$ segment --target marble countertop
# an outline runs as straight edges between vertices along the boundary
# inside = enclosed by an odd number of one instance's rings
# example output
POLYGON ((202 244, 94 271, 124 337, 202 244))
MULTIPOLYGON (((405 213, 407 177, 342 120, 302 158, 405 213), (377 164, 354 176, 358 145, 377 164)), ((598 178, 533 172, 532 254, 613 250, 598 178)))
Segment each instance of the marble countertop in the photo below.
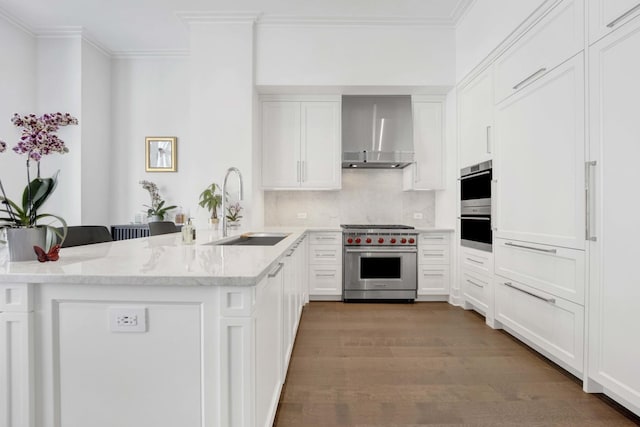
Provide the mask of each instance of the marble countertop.
POLYGON ((60 249, 59 261, 41 263, 37 261, 19 262, 9 262, 6 247, 0 248, 0 283, 47 283, 117 285, 218 286, 254 286, 275 267, 279 258, 306 232, 307 228, 279 227, 251 231, 274 231, 291 233, 275 246, 224 246, 207 244, 223 238, 219 232, 208 229, 197 229, 197 239, 194 244, 182 244, 180 233, 60 249))

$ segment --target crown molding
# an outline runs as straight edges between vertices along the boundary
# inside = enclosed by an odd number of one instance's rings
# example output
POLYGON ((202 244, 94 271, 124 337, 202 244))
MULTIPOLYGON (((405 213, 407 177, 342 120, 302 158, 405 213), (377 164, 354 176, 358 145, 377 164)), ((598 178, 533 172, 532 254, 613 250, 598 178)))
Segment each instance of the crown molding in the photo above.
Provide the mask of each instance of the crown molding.
POLYGON ((104 55, 108 57, 112 57, 112 52, 102 44, 84 28, 80 26, 58 26, 60 27, 40 28, 34 30, 35 35, 39 39, 73 38, 79 38, 88 43, 104 55))
POLYGON ((111 56, 115 59, 172 59, 187 58, 190 56, 190 52, 187 50, 147 50, 145 51, 113 51, 111 56))
POLYGON ((175 11, 176 16, 186 24, 201 23, 256 23, 262 14, 261 12, 251 11, 246 12, 242 11, 217 12, 213 11, 175 11))
POLYGON ((456 27, 458 24, 472 7, 476 0, 459 0, 458 4, 455 7, 450 17, 456 27))
POLYGON ((31 28, 22 21, 2 8, 0 8, 0 18, 3 19, 18 29, 31 36, 35 37, 35 35, 31 28))
MULTIPOLYGON (((399 16, 395 17, 355 16, 309 16, 287 15, 262 15, 258 21, 258 25, 306 26, 399 26, 440 27, 450 27, 454 25, 454 21, 449 18, 420 18, 399 16)), ((460 0, 463 2, 469 1, 467 0, 460 0)))

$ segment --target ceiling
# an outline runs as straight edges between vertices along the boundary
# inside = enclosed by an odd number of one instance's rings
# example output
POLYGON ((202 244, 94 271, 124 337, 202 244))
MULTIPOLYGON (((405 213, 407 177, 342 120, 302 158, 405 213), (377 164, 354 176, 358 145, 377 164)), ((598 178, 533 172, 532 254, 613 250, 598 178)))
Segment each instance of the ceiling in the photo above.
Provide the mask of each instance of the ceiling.
POLYGON ((168 51, 187 51, 189 42, 187 26, 178 16, 208 12, 226 13, 253 12, 261 14, 261 19, 295 17, 350 20, 375 19, 421 20, 425 22, 453 25, 473 0, 106 0, 0 0, 0 11, 35 34, 47 34, 53 31, 82 29, 93 41, 112 53, 168 51))

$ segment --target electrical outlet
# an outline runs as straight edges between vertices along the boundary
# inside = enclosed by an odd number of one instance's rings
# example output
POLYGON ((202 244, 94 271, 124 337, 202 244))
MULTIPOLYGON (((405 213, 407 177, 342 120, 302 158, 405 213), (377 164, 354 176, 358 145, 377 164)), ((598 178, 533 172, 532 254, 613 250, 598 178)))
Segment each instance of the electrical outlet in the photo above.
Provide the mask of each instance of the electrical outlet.
POLYGON ((423 218, 423 213, 419 212, 414 212, 413 217, 413 219, 420 220, 424 219, 423 218))
POLYGON ((110 330, 113 332, 146 332, 146 307, 109 307, 109 318, 110 330))
POLYGON ((297 213, 297 219, 307 219, 307 213, 305 212, 301 212, 297 213))

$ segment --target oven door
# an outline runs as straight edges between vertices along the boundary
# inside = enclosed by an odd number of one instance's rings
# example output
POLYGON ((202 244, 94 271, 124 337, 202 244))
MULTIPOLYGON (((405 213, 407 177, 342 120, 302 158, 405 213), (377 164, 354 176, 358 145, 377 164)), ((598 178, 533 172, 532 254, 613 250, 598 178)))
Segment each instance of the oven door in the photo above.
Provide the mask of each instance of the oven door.
POLYGON ((345 291, 383 291, 406 290, 417 291, 417 249, 404 247, 400 248, 364 247, 346 247, 344 261, 344 287, 345 291))
POLYGON ((485 251, 492 252, 492 231, 491 216, 463 216, 460 217, 461 229, 461 245, 467 247, 485 251))
POLYGON ((491 205, 491 190, 492 170, 491 169, 460 177, 461 193, 461 207, 486 206, 491 205))

